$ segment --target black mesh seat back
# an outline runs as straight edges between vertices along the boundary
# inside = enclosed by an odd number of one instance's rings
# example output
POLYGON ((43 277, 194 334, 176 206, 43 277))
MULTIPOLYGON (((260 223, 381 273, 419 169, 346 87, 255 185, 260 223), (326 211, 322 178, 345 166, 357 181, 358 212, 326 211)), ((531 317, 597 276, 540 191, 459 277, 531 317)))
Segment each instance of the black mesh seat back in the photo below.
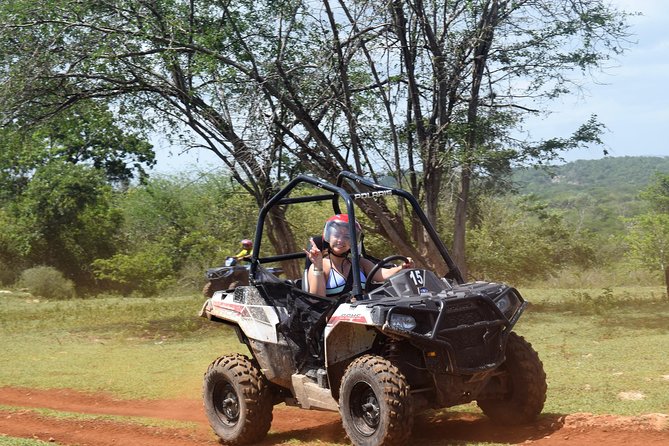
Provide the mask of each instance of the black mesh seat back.
POLYGON ((280 323, 278 329, 298 347, 294 352, 294 359, 299 369, 308 364, 317 364, 321 365, 324 363, 323 334, 327 321, 339 303, 335 300, 317 296, 293 288, 288 290, 289 296, 287 303, 288 317, 280 323))

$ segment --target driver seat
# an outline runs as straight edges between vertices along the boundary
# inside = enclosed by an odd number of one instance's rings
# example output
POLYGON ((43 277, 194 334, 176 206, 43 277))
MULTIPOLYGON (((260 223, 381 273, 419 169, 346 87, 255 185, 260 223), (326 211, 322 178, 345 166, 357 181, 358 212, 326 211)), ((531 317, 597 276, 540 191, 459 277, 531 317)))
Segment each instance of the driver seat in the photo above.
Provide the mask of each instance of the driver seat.
MULTIPOLYGON (((312 263, 307 256, 305 260, 305 265, 301 282, 301 289, 306 292, 308 292, 308 270, 312 263)), ((364 232, 360 238, 360 256, 370 261, 376 265, 380 260, 376 258, 367 254, 364 245, 364 232)), ((311 238, 316 246, 319 250, 323 251, 324 247, 323 239, 322 235, 316 235, 311 238)), ((311 247, 311 244, 308 240, 306 248, 308 251, 311 247)))

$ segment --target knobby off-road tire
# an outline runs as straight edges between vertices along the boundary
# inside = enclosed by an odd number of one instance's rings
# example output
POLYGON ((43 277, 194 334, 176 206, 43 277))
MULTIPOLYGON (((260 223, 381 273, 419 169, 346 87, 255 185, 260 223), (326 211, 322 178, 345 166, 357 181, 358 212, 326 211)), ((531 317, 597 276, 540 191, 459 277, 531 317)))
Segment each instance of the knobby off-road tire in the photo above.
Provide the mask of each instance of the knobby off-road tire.
POLYGON ((495 422, 515 425, 529 423, 535 420, 542 411, 546 397, 547 388, 546 377, 542 363, 537 353, 525 339, 511 331, 506 348, 506 360, 500 367, 504 374, 500 377, 493 378, 507 381, 508 390, 501 399, 480 399, 476 402, 483 412, 495 422))
POLYGON ((349 438, 355 446, 406 445, 411 434, 414 419, 412 398, 409 392, 409 386, 403 374, 389 361, 377 356, 365 355, 353 361, 347 368, 341 381, 339 405, 343 424, 349 438))
POLYGON ((235 354, 221 357, 212 362, 204 376, 203 393, 204 406, 210 425, 225 445, 240 445, 258 442, 266 436, 271 424, 273 404, 267 381, 252 361, 242 354, 235 354))
POLYGON ((205 298, 211 298, 213 295, 215 290, 213 289, 213 285, 211 282, 207 282, 204 286, 202 292, 205 298))

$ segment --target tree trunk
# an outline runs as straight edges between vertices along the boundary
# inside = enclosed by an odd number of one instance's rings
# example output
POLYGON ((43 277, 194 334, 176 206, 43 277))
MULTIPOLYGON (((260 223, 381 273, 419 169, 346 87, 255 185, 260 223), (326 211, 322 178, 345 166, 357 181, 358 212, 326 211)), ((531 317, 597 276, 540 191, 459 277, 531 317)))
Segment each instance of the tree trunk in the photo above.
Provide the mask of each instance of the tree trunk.
POLYGON ((453 247, 453 259, 460 271, 464 280, 467 281, 468 273, 465 250, 466 248, 466 231, 467 213, 469 193, 471 179, 471 175, 468 166, 463 166, 460 182, 460 188, 456 202, 454 222, 453 247))
POLYGON ((463 278, 467 280, 468 272, 466 264, 466 233, 467 213, 472 171, 472 162, 470 154, 482 143, 478 127, 478 113, 481 83, 483 78, 495 27, 498 19, 499 2, 494 0, 488 5, 489 9, 485 11, 478 26, 479 34, 477 43, 474 49, 474 65, 467 117, 467 131, 465 147, 463 149, 461 183, 456 209, 454 235, 454 259, 461 271, 463 278))
POLYGON ((426 172, 424 178, 424 190, 425 212, 428 219, 434 226, 436 226, 438 219, 439 202, 442 179, 442 169, 433 165, 438 162, 435 158, 431 160, 432 165, 426 168, 426 172))
POLYGON ((665 267, 665 272, 664 270, 665 276, 665 282, 667 294, 667 300, 669 300, 669 265, 665 267))
MULTIPOLYGON (((268 213, 269 223, 265 225, 266 233, 277 254, 282 254, 296 252, 300 250, 297 245, 294 235, 286 220, 286 208, 279 206, 274 206, 268 213)), ((303 268, 299 262, 292 260, 282 262, 282 266, 285 276, 292 279, 299 278, 302 276, 303 268)))

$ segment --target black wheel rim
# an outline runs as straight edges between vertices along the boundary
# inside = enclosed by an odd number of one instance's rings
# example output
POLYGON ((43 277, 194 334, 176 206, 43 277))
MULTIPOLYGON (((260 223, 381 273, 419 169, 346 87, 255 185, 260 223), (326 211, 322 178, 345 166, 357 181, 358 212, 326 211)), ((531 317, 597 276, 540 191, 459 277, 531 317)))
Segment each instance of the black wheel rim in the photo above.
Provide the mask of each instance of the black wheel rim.
POLYGON ((215 388, 213 398, 214 407, 219 418, 223 423, 232 426, 236 424, 239 419, 240 410, 239 403, 239 399, 235 390, 231 384, 227 382, 219 384, 215 388))
POLYGON ((349 408, 353 424, 358 432, 366 436, 370 436, 374 434, 379 426, 381 409, 378 398, 371 387, 367 383, 361 382, 355 385, 351 392, 350 404, 349 408))

